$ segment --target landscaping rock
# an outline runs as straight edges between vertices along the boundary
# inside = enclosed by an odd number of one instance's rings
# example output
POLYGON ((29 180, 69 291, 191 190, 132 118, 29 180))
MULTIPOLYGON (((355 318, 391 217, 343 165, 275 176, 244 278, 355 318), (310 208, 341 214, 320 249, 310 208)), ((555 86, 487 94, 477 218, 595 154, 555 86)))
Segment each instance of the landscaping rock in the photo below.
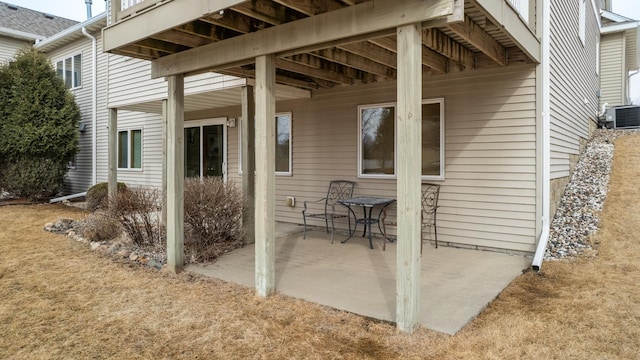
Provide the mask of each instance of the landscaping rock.
POLYGON ((613 142, 617 137, 638 132, 638 130, 616 130, 598 129, 594 133, 581 156, 558 207, 550 228, 550 234, 545 255, 545 260, 552 260, 573 257, 593 250, 588 239, 598 230, 599 222, 599 215, 606 198, 614 150, 613 142))
POLYGON ((131 254, 130 252, 129 259, 132 261, 136 261, 139 257, 139 256, 136 252, 132 252, 131 254))
POLYGON ((100 246, 101 244, 98 242, 91 242, 90 245, 90 249, 93 251, 97 250, 100 246))

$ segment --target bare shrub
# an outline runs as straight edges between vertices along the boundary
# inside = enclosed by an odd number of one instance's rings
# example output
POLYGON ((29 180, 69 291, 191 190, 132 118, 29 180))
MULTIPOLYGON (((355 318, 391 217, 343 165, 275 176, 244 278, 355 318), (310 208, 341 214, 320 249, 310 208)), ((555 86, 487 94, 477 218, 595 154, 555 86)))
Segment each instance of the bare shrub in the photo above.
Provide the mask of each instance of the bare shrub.
POLYGON ((164 227, 161 223, 161 218, 160 214, 161 208, 162 194, 161 190, 154 188, 140 188, 130 188, 125 191, 118 191, 117 196, 113 199, 109 199, 109 216, 118 221, 121 225, 124 231, 137 246, 164 246, 165 231, 164 227))
POLYGON ((243 200, 241 191, 232 183, 227 184, 219 177, 206 177, 201 179, 185 179, 184 207, 185 217, 185 248, 186 258, 190 261, 209 261, 224 253, 243 246, 242 210, 243 200))
POLYGON ((101 241, 114 239, 122 233, 122 228, 119 222, 105 213, 101 212, 94 212, 81 221, 77 221, 74 230, 84 238, 90 241, 101 241))

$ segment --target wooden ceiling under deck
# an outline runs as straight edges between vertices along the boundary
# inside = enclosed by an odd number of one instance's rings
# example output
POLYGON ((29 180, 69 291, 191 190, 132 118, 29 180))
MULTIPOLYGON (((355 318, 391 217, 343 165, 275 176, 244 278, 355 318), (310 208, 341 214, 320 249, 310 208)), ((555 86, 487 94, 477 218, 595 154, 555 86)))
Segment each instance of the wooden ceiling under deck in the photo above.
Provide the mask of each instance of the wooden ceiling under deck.
MULTIPOLYGON (((370 0, 250 0, 217 14, 209 15, 113 51, 117 54, 148 60, 154 60, 165 56, 274 26, 365 2, 370 0)), ((318 89, 396 79, 396 36, 386 36, 278 58, 276 62, 276 82, 304 89, 318 89)), ((503 30, 492 24, 480 7, 471 0, 465 0, 464 21, 439 28, 427 28, 422 31, 422 58, 423 68, 427 73, 440 74, 479 68, 500 67, 516 63, 528 63, 533 62, 506 35, 503 30)), ((256 75, 253 63, 229 68, 214 70, 218 73, 251 78, 256 75)))

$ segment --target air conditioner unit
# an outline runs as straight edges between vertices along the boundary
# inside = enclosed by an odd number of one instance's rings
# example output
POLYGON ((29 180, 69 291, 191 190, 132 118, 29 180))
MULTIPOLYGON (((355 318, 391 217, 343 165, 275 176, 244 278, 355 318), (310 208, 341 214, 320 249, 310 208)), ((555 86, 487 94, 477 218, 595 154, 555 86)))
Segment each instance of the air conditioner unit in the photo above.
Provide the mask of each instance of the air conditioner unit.
POLYGON ((627 106, 621 106, 610 108, 606 110, 606 119, 607 123, 612 123, 614 128, 635 128, 640 127, 640 106, 634 105, 627 106))

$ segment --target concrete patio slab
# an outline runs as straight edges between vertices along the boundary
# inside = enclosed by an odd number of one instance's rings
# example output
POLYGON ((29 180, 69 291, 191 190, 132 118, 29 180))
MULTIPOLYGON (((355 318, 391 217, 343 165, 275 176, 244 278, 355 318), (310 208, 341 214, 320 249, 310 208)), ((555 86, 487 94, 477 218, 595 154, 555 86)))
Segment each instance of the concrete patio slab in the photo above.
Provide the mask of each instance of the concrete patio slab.
MULTIPOLYGON (((368 249, 368 239, 355 237, 344 244, 340 244, 338 234, 334 245, 323 231, 315 231, 308 233, 307 239, 303 241, 300 226, 278 224, 276 232, 276 287, 280 293, 312 302, 370 317, 395 322, 396 256, 395 244, 387 244, 387 249, 383 253, 381 237, 374 243, 375 249, 368 249)), ((498 253, 445 247, 434 248, 425 243, 421 275, 421 314, 420 323, 427 328, 453 335, 474 318, 515 278, 531 264, 529 258, 498 253)), ((189 265, 185 270, 254 288, 254 246, 248 246, 221 257, 214 263, 189 265)))

